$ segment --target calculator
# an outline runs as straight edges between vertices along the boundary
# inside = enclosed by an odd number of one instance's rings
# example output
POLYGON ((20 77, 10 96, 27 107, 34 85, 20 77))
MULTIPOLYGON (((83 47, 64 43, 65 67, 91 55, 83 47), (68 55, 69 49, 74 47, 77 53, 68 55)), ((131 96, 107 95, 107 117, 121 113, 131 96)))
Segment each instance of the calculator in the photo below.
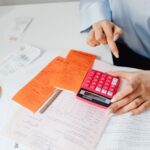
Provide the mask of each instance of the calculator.
POLYGON ((92 69, 90 70, 89 70, 84 79, 80 89, 77 94, 77 96, 79 99, 98 106, 106 108, 109 106, 110 106, 112 97, 115 95, 119 87, 120 81, 121 80, 117 77, 115 77, 106 73, 92 69))

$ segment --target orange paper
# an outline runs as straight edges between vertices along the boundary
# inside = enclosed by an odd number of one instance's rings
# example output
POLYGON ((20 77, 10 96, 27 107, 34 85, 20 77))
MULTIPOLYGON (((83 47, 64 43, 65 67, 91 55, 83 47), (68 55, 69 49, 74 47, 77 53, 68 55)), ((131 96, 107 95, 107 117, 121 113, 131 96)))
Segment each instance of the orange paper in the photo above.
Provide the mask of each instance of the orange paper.
POLYGON ((69 90, 76 92, 78 91, 85 76, 88 71, 92 66, 96 57, 96 56, 91 54, 75 50, 71 50, 69 54, 67 56, 62 66, 62 70, 59 76, 57 76, 57 80, 54 81, 56 82, 52 84, 56 86, 56 87, 64 89, 69 90))
POLYGON ((14 100, 20 104, 24 106, 34 112, 36 112, 50 96, 51 96, 55 89, 52 85, 51 83, 55 81, 55 79, 59 73, 63 62, 65 60, 61 57, 57 57, 44 68, 41 72, 26 85, 13 97, 13 101, 14 100))

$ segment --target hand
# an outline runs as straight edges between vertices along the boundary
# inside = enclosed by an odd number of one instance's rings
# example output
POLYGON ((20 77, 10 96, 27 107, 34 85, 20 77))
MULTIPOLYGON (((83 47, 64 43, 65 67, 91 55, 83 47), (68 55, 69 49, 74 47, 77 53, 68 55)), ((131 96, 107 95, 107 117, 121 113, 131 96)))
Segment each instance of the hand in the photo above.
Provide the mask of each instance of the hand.
POLYGON ((150 71, 143 71, 139 72, 130 73, 126 72, 116 72, 110 73, 111 75, 118 76, 118 77, 126 79, 129 83, 129 86, 126 87, 119 92, 115 95, 114 96, 112 100, 112 103, 109 109, 114 113, 121 114, 129 112, 133 115, 139 114, 140 113, 150 108, 150 71))
POLYGON ((93 25, 91 30, 87 38, 87 44, 93 47, 97 46, 101 44, 108 44, 110 47, 114 56, 117 58, 119 58, 119 52, 115 42, 123 33, 123 30, 119 27, 113 23, 109 21, 105 20, 97 22, 93 25))

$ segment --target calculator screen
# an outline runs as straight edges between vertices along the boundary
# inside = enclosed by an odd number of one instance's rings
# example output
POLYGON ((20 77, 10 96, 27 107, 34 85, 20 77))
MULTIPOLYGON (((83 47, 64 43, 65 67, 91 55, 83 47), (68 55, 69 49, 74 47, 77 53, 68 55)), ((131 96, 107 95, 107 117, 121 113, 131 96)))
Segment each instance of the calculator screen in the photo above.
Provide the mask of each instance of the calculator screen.
POLYGON ((79 91, 78 96, 92 102, 103 105, 104 106, 109 106, 111 104, 110 99, 108 99, 97 94, 84 89, 80 89, 80 93, 79 91))

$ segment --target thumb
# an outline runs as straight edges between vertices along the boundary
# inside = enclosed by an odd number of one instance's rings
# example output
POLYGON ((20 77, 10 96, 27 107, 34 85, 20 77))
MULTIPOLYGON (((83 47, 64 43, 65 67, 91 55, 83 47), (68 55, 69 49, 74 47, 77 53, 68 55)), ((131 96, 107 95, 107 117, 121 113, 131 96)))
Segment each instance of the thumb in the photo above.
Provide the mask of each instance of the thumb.
POLYGON ((131 73, 123 71, 118 71, 114 72, 113 70, 113 72, 111 71, 107 73, 110 74, 110 75, 122 78, 127 79, 129 78, 131 73))

